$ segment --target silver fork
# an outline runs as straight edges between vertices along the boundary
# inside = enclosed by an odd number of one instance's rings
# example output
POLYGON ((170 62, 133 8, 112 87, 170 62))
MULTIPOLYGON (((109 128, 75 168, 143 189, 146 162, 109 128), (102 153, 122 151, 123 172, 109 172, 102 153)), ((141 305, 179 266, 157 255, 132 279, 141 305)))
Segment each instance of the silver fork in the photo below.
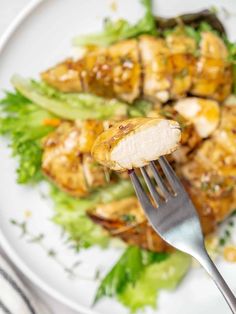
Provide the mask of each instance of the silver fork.
POLYGON ((203 266, 215 283, 218 288, 221 292, 233 313, 236 313, 236 299, 234 295, 209 256, 206 250, 200 223, 198 215, 188 195, 179 179, 170 165, 164 157, 160 157, 158 161, 166 178, 164 179, 158 172, 155 163, 151 161, 148 166, 140 168, 142 174, 155 204, 154 206, 144 188, 140 180, 134 170, 128 171, 138 198, 145 212, 150 223, 156 232, 168 243, 175 248, 191 255, 203 266), (158 188, 154 185, 148 173, 148 168, 152 173, 158 188))

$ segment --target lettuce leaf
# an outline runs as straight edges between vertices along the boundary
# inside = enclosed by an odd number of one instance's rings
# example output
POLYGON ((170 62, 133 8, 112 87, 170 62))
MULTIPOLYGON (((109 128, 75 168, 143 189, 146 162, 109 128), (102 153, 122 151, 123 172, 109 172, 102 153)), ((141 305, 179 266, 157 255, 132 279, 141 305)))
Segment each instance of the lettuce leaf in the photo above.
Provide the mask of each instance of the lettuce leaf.
POLYGON ((105 296, 110 297, 116 297, 122 294, 126 290, 129 285, 134 285, 137 281, 146 267, 150 264, 160 262, 168 258, 168 253, 156 253, 143 250, 138 247, 134 246, 129 246, 125 251, 118 261, 108 273, 102 281, 97 291, 94 302, 95 303, 100 299, 105 296))
POLYGON ((156 308, 157 304, 157 296, 160 291, 164 289, 174 289, 180 282, 189 269, 191 264, 191 257, 183 253, 179 252, 175 252, 170 254, 169 258, 164 260, 159 263, 153 263, 146 267, 135 284, 131 283, 128 284, 122 293, 118 294, 118 300, 130 309, 132 313, 149 306, 156 308))
POLYGON ((18 158, 19 164, 17 170, 17 179, 18 183, 35 183, 42 179, 41 168, 41 163, 42 151, 40 143, 42 138, 54 129, 53 127, 44 125, 43 120, 53 118, 53 115, 47 111, 37 106, 18 92, 6 92, 5 97, 0 102, 0 134, 8 136, 10 139, 10 146, 12 149, 12 154, 18 158))
POLYGON ((123 19, 113 22, 109 19, 105 19, 104 28, 103 32, 99 33, 82 36, 75 37, 72 42, 74 46, 85 46, 91 45, 106 46, 118 41, 130 38, 136 37, 142 34, 146 34, 155 35, 156 33, 156 29, 155 20, 152 11, 151 4, 151 0, 140 0, 145 10, 145 13, 142 19, 139 20, 136 24, 132 25, 127 21, 123 19))
POLYGON ((94 95, 82 93, 63 93, 58 91, 42 82, 38 82, 26 79, 16 75, 12 77, 11 81, 16 90, 22 94, 22 95, 36 104, 41 108, 61 118, 71 120, 82 119, 80 120, 89 119, 107 119, 118 116, 122 116, 127 115, 128 105, 115 99, 108 100, 94 95))
POLYGON ((156 307, 157 303, 157 294, 163 289, 174 289, 182 279, 189 269, 191 262, 191 257, 181 252, 165 253, 161 253, 146 251, 137 247, 129 246, 117 262, 104 278, 100 284, 97 291, 94 302, 95 303, 103 297, 115 297, 133 312, 135 312, 148 306, 156 307))

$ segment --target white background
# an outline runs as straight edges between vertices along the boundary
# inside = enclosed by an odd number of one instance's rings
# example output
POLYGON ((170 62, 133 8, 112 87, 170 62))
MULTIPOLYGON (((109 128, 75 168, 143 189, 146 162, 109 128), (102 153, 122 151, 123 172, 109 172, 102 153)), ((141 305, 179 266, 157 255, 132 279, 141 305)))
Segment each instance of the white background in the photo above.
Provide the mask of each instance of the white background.
MULTIPOLYGON (((9 24, 11 22, 24 6, 28 4, 30 0, 0 0, 0 37, 9 24)), ((30 285, 30 290, 44 302, 45 302, 52 311, 53 314, 78 314, 78 312, 73 311, 53 300, 43 292, 34 286, 26 279, 25 279, 23 275, 18 273, 20 276, 29 287, 30 285)), ((0 252, 2 252, 1 248, 0 247, 0 252)), ((44 313, 39 313, 42 314, 44 313)))

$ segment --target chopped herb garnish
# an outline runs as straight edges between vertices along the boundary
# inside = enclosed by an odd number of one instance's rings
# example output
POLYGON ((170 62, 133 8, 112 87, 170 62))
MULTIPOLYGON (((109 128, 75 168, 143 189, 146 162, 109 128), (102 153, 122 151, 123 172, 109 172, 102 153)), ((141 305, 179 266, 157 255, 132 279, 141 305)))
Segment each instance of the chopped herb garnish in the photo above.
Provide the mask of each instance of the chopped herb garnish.
POLYGON ((219 241, 220 246, 224 246, 226 243, 226 239, 224 238, 220 238, 219 241))
POLYGON ((44 238, 45 235, 41 233, 38 235, 34 236, 29 239, 29 242, 33 243, 37 243, 41 242, 44 238))
POLYGON ((176 76, 179 78, 183 78, 189 74, 189 72, 187 68, 185 68, 181 70, 176 76))
POLYGON ((200 187, 202 191, 207 191, 209 188, 209 183, 205 181, 203 181, 202 183, 201 181, 201 186, 200 187))
POLYGON ((48 256, 53 257, 55 257, 57 254, 55 250, 53 249, 49 249, 48 252, 48 256))
POLYGON ((136 217, 134 215, 130 214, 124 214, 123 216, 122 214, 122 219, 124 222, 131 223, 136 221, 136 217))
POLYGON ((230 237, 231 236, 231 232, 229 230, 225 230, 225 235, 226 237, 230 237))
POLYGON ((174 116, 172 112, 162 109, 158 112, 162 115, 162 116, 166 118, 173 119, 174 116))

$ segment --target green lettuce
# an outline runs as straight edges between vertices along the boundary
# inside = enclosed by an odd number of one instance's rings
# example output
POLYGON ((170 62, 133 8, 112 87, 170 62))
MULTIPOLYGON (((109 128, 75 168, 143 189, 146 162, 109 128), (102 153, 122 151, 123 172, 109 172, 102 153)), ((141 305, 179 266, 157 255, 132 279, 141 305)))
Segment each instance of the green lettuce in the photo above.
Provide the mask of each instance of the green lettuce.
POLYGON ((168 253, 156 253, 143 250, 138 247, 134 246, 129 246, 125 251, 118 261, 108 273, 102 281, 97 291, 94 302, 95 303, 103 297, 105 296, 110 297, 116 297, 124 292, 130 284, 134 285, 137 281, 146 267, 151 264, 155 262, 160 262, 168 258, 168 253))
POLYGON ((8 136, 10 139, 10 144, 13 156, 17 157, 19 162, 17 170, 17 179, 18 183, 35 183, 42 179, 41 168, 42 151, 40 142, 44 136, 45 136, 54 129, 53 127, 44 125, 43 120, 53 118, 53 115, 47 111, 37 106, 18 92, 6 92, 5 97, 0 102, 0 134, 8 136))
POLYGON ((191 257, 183 253, 179 252, 174 253, 170 254, 169 258, 165 260, 158 263, 153 263, 144 269, 140 276, 138 281, 135 284, 129 283, 121 294, 118 295, 118 300, 126 306, 130 308, 131 312, 135 312, 148 306, 156 308, 157 304, 157 299, 158 293, 162 290, 170 290, 175 289, 180 282, 188 271, 191 265, 191 257))
POLYGON ((140 117, 147 116, 150 111, 152 110, 153 106, 153 105, 150 101, 143 99, 137 99, 133 104, 128 110, 128 114, 130 118, 140 117))
POLYGON ((155 35, 156 33, 156 29, 155 20, 153 15, 151 5, 151 0, 140 0, 145 10, 145 14, 136 24, 132 25, 127 21, 123 19, 113 22, 109 19, 105 19, 104 28, 103 32, 99 33, 82 36, 75 37, 73 40, 73 45, 78 46, 95 45, 102 46, 106 46, 124 39, 133 38, 138 36, 142 34, 146 34, 155 35))
POLYGON ((100 283, 95 298, 95 303, 103 297, 115 297, 122 303, 130 309, 132 313, 149 306, 156 307, 157 297, 159 291, 163 289, 174 289, 182 279, 189 269, 191 262, 191 258, 187 255, 180 252, 168 253, 159 253, 143 250, 137 247, 130 246, 125 251, 121 257, 100 283))
POLYGON ((65 93, 58 91, 42 82, 38 82, 26 79, 16 75, 13 76, 11 81, 16 90, 32 102, 36 104, 41 108, 63 119, 73 120, 80 119, 82 120, 87 119, 107 119, 118 116, 122 116, 127 115, 128 105, 115 99, 108 100, 94 95, 82 93, 65 93))
POLYGON ((93 209, 97 204, 106 203, 134 195, 134 191, 131 182, 128 180, 121 180, 121 181, 102 188, 95 191, 85 198, 76 199, 70 196, 54 187, 52 187, 50 195, 54 201, 55 215, 53 219, 54 222, 62 227, 68 235, 69 240, 72 240, 76 249, 89 247, 93 245, 98 245, 103 247, 107 245, 109 241, 109 237, 107 232, 103 228, 96 224, 87 216, 86 211, 89 209, 93 209))

